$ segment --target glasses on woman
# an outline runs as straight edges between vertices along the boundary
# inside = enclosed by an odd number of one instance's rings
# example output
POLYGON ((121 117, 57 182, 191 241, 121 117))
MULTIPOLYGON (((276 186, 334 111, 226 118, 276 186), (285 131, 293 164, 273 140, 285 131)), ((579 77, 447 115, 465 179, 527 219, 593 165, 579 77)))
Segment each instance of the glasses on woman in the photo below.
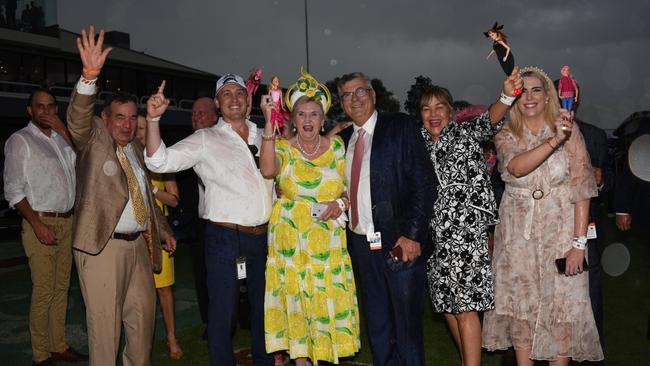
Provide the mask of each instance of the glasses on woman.
POLYGON ((366 88, 360 87, 355 90, 356 91, 350 92, 346 92, 342 94, 342 99, 346 101, 347 101, 351 100, 353 95, 356 95, 358 99, 359 98, 365 97, 372 89, 370 88, 366 88))

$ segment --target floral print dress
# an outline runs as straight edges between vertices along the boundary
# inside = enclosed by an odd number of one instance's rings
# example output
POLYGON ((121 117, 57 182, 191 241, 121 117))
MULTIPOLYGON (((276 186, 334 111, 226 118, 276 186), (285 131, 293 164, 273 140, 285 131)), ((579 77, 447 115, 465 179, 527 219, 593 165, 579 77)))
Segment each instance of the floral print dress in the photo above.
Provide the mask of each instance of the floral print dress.
POLYGON ((569 357, 576 361, 596 361, 604 359, 589 297, 588 271, 571 277, 557 273, 555 259, 563 257, 571 249, 574 235, 574 208, 576 202, 597 196, 597 190, 588 154, 578 126, 574 124, 571 137, 538 167, 527 175, 518 178, 508 173, 507 166, 514 157, 545 143, 554 133, 546 124, 536 135, 524 125, 521 139, 517 138, 507 124, 497 136, 495 141, 501 174, 506 186, 500 206, 501 223, 496 226, 493 263, 494 282, 496 303, 495 309, 485 314, 483 328, 483 346, 489 350, 505 349, 509 347, 531 350, 531 360, 554 360, 560 357, 569 357), (531 195, 536 191, 542 191, 536 193, 537 200, 531 195))
POLYGON ((494 306, 494 300, 490 260, 487 249, 487 227, 497 222, 496 206, 485 164, 483 151, 480 144, 493 138, 503 125, 502 121, 496 125, 491 124, 488 111, 474 119, 461 123, 450 121, 442 130, 438 141, 434 142, 426 129, 422 130, 438 179, 438 197, 434 205, 434 212, 431 225, 434 236, 434 252, 428 261, 428 280, 433 307, 436 312, 456 313, 488 310, 494 306))
POLYGON ((274 204, 269 224, 269 250, 266 268, 265 315, 265 335, 267 353, 286 349, 291 358, 308 357, 315 362, 319 360, 338 363, 340 357, 351 356, 359 350, 359 317, 355 285, 351 263, 346 246, 346 233, 344 227, 338 227, 333 220, 321 221, 311 217, 312 203, 336 200, 343 193, 345 185, 345 155, 343 142, 338 136, 331 140, 330 148, 322 155, 312 160, 307 159, 285 139, 275 140, 276 157, 281 161, 280 172, 276 180, 283 194, 274 204))

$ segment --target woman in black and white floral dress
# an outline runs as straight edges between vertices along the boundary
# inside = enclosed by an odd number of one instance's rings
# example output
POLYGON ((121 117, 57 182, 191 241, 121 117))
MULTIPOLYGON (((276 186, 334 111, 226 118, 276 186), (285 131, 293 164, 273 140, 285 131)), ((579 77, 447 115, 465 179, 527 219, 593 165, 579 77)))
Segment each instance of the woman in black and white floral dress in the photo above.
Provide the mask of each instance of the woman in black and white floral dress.
POLYGON ((503 118, 515 98, 510 96, 523 85, 517 68, 505 81, 502 96, 484 113, 472 120, 462 123, 454 122, 452 97, 447 89, 435 86, 425 91, 419 103, 423 125, 422 131, 435 168, 438 183, 438 195, 431 224, 435 240, 434 253, 428 262, 428 276, 431 300, 435 311, 443 313, 458 349, 463 366, 480 365, 481 345, 481 330, 478 312, 493 308, 494 300, 490 262, 487 250, 487 227, 497 222, 496 205, 484 164, 483 153, 480 143, 491 140, 503 125, 503 118))

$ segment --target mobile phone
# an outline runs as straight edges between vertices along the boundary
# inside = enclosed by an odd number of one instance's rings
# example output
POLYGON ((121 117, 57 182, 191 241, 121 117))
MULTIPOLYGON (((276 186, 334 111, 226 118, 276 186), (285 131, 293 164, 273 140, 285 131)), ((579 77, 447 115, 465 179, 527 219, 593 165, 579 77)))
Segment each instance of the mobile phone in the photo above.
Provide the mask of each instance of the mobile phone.
POLYGON ((329 207, 325 204, 319 203, 313 203, 311 207, 311 215, 313 218, 317 218, 329 207))
MULTIPOLYGON (((559 274, 565 274, 566 270, 566 259, 564 256, 563 258, 559 258, 555 260, 555 264, 559 274)), ((583 259, 583 271, 587 271, 589 270, 589 266, 586 259, 587 258, 583 259)))

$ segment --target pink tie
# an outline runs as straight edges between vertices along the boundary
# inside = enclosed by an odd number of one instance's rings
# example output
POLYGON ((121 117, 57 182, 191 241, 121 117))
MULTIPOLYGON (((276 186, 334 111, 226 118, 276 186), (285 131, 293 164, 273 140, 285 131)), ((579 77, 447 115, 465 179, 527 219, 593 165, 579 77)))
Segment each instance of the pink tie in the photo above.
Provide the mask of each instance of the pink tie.
POLYGON ((352 228, 356 228, 359 222, 358 205, 357 200, 361 167, 363 159, 365 143, 364 140, 365 130, 360 127, 355 146, 351 170, 350 204, 351 214, 351 220, 352 228))

